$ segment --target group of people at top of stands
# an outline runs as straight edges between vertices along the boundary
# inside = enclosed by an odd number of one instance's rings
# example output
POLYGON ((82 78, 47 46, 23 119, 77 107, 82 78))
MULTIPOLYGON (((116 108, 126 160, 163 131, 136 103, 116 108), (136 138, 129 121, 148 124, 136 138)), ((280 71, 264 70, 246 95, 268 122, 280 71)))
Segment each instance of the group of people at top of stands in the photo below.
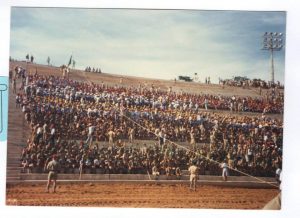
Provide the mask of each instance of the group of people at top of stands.
POLYGON ((85 72, 91 72, 98 73, 102 73, 101 68, 93 68, 95 67, 92 68, 89 66, 85 68, 85 72))
POLYGON ((25 118, 31 129, 31 134, 22 154, 22 165, 26 168, 43 168, 53 154, 57 154, 64 169, 72 169, 80 167, 93 170, 98 169, 104 173, 142 173, 151 172, 154 166, 162 174, 173 173, 181 169, 186 169, 192 160, 196 159, 202 173, 219 174, 219 166, 207 160, 209 158, 219 161, 226 159, 230 167, 235 168, 260 176, 272 176, 276 164, 281 164, 282 152, 282 121, 269 118, 267 112, 280 113, 283 108, 283 97, 275 92, 261 98, 216 96, 201 94, 177 93, 170 90, 164 91, 155 86, 145 87, 141 85, 137 87, 107 86, 103 84, 91 84, 54 76, 30 75, 25 73, 21 78, 20 89, 21 93, 17 95, 16 105, 22 108, 25 118), (205 110, 212 107, 213 102, 218 102, 211 108, 238 111, 250 111, 263 113, 262 115, 250 116, 245 115, 241 116, 234 113, 217 113, 205 110), (157 140, 156 146, 147 144, 138 146, 134 148, 128 145, 134 144, 136 139, 145 140, 157 140), (177 148, 171 141, 178 143, 187 142, 191 145, 192 152, 177 148), (105 142, 106 147, 99 144, 105 142))
POLYGON ((245 77, 238 77, 235 79, 225 79, 223 80, 219 78, 219 84, 230 86, 234 86, 246 88, 247 87, 258 87, 266 89, 272 88, 273 89, 282 89, 284 88, 283 84, 281 84, 278 80, 276 83, 268 82, 265 81, 260 79, 249 79, 245 77))

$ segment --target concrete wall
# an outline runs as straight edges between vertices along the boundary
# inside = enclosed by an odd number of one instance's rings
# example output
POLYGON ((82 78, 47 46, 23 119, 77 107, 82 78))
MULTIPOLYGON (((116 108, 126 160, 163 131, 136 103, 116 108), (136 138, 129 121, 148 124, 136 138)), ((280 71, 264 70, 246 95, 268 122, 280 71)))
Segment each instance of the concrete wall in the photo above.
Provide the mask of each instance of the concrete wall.
MULTIPOLYGON (((189 183, 189 176, 186 175, 181 177, 180 181, 174 176, 168 177, 164 175, 159 176, 157 180, 151 175, 150 177, 146 174, 96 174, 82 174, 81 179, 79 174, 58 174, 58 182, 97 182, 108 183, 123 182, 146 183, 189 183)), ((198 184, 203 185, 213 185, 233 187, 259 188, 276 188, 276 182, 274 178, 267 178, 263 177, 258 178, 258 180, 252 177, 242 176, 233 176, 228 178, 226 182, 222 180, 221 176, 211 176, 201 175, 199 177, 198 184)), ((47 174, 21 174, 21 178, 20 182, 46 182, 47 178, 47 174)))
MULTIPOLYGON (((81 179, 84 180, 154 180, 154 176, 150 175, 151 179, 147 174, 82 174, 81 179)), ((46 174, 21 174, 21 180, 46 180, 48 175, 46 174)), ((231 176, 233 177, 228 177, 228 181, 241 181, 258 182, 260 181, 255 179, 255 178, 243 176, 231 176)), ((80 176, 79 174, 59 174, 58 177, 59 180, 79 180, 80 176)), ((198 180, 209 180, 213 181, 217 180, 221 180, 221 176, 214 176, 200 175, 198 180)), ((168 177, 165 175, 160 175, 157 180, 177 180, 176 176, 172 176, 168 177)), ((271 182, 275 182, 275 178, 265 177, 261 178, 261 176, 259 179, 264 181, 271 182)), ((189 176, 181 176, 181 180, 189 180, 189 176)))

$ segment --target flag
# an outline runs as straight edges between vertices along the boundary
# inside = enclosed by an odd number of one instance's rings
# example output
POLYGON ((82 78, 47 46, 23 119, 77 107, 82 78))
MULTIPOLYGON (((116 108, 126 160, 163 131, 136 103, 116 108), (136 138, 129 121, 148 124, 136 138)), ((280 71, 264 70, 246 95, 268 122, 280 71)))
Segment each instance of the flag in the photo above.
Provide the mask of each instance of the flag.
POLYGON ((68 67, 71 65, 72 61, 72 55, 71 55, 68 65, 68 67))

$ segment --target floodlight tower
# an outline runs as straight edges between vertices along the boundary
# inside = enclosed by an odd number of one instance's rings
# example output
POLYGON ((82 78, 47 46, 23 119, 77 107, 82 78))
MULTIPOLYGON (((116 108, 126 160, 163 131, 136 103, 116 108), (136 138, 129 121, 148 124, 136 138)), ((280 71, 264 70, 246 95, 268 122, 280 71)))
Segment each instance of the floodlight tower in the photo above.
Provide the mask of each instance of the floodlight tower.
POLYGON ((280 51, 283 47, 283 33, 273 32, 265 32, 263 36, 263 46, 262 50, 269 50, 271 54, 271 83, 274 84, 274 64, 273 55, 273 51, 280 51))

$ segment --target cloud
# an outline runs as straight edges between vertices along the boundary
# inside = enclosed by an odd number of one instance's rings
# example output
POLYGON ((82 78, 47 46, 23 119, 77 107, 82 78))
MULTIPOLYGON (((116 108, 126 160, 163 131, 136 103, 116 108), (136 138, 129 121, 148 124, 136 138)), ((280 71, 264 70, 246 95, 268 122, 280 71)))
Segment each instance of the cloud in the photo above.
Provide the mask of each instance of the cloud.
MULTIPOLYGON (((78 66, 83 69, 87 66, 100 67, 106 72, 169 79, 179 75, 193 75, 196 71, 200 77, 211 76, 213 82, 217 82, 219 77, 224 78, 246 74, 249 78, 261 75, 261 79, 269 79, 268 74, 258 72, 267 72, 269 64, 269 53, 260 50, 262 33, 267 30, 274 31, 280 31, 285 30, 285 14, 281 12, 254 12, 214 11, 193 11, 181 10, 177 11, 151 10, 68 9, 56 8, 52 9, 46 8, 13 8, 12 13, 11 36, 11 56, 15 58, 23 58, 29 52, 35 55, 37 62, 46 63, 46 59, 49 55, 54 63, 59 65, 68 61, 69 56, 72 52, 78 66)), ((284 64, 284 51, 277 52, 275 60, 278 77, 283 82, 284 64)))

